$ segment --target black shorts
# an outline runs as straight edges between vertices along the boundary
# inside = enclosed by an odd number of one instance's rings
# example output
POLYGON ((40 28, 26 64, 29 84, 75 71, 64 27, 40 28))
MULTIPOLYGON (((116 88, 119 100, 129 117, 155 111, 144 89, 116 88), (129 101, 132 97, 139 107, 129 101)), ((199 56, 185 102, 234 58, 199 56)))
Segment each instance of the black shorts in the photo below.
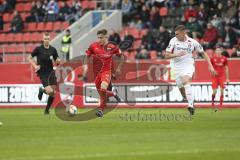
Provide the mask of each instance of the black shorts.
POLYGON ((39 77, 41 81, 43 86, 45 87, 51 85, 57 85, 57 79, 54 72, 47 74, 38 74, 39 77))

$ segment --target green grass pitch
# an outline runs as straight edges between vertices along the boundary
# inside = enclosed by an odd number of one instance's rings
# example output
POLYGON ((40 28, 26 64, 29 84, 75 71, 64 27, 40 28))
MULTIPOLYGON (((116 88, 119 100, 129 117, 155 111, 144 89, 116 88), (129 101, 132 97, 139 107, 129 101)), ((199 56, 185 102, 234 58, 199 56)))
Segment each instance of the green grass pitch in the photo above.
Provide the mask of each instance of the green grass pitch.
POLYGON ((210 109, 197 109, 197 113, 192 120, 186 119, 180 121, 163 119, 157 119, 136 118, 139 112, 142 115, 158 114, 159 112, 166 115, 183 115, 187 113, 186 109, 116 109, 105 116, 106 117, 82 122, 69 122, 58 119, 53 112, 50 116, 44 116, 41 109, 0 109, 0 121, 4 123, 0 128, 0 160, 78 160, 82 159, 91 160, 153 160, 170 160, 174 159, 181 160, 210 160, 214 159, 219 160, 240 160, 240 109, 224 109, 223 112, 214 112, 210 109), (131 119, 122 118, 126 114, 136 116, 131 119))

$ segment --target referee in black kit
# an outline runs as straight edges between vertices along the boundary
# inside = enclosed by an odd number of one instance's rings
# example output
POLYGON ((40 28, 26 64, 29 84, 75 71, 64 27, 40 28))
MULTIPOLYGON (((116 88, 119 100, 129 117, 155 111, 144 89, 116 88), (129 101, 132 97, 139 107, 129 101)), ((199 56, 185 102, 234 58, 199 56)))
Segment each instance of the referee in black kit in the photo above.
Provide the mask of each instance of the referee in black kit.
POLYGON ((34 68, 41 81, 44 88, 40 87, 39 90, 38 96, 39 100, 41 100, 44 93, 48 95, 49 95, 49 97, 47 101, 47 105, 45 109, 44 114, 49 114, 49 110, 54 99, 54 97, 57 81, 54 71, 53 66, 53 64, 59 65, 60 64, 60 60, 56 49, 49 44, 50 42, 50 34, 48 33, 44 33, 43 38, 43 44, 38 47, 35 48, 31 55, 28 56, 28 60, 34 68), (37 64, 34 60, 33 57, 37 57, 37 64))

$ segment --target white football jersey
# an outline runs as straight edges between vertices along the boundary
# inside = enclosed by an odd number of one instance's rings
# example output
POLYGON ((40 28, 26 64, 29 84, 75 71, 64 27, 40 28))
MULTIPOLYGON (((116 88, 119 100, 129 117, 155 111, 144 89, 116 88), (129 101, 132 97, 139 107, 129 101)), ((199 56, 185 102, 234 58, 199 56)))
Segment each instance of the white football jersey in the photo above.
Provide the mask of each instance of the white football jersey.
POLYGON ((167 48, 166 49, 167 52, 178 53, 182 52, 186 52, 187 54, 183 56, 177 57, 171 59, 171 66, 172 68, 177 70, 179 69, 183 69, 187 66, 192 65, 194 65, 193 52, 194 51, 200 52, 204 52, 203 47, 195 40, 187 36, 187 37, 186 41, 180 41, 175 37, 171 39, 167 48))

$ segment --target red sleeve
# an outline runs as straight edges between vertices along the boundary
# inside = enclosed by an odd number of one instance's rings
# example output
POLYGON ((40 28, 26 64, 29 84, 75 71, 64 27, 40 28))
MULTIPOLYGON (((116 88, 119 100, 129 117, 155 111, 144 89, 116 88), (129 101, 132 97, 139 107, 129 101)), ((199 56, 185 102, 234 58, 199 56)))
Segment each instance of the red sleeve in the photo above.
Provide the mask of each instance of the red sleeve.
POLYGON ((226 57, 225 60, 225 61, 224 65, 227 66, 228 65, 228 61, 226 57))
POLYGON ((86 55, 88 55, 89 56, 93 54, 93 45, 94 44, 90 45, 88 49, 86 51, 86 55))

